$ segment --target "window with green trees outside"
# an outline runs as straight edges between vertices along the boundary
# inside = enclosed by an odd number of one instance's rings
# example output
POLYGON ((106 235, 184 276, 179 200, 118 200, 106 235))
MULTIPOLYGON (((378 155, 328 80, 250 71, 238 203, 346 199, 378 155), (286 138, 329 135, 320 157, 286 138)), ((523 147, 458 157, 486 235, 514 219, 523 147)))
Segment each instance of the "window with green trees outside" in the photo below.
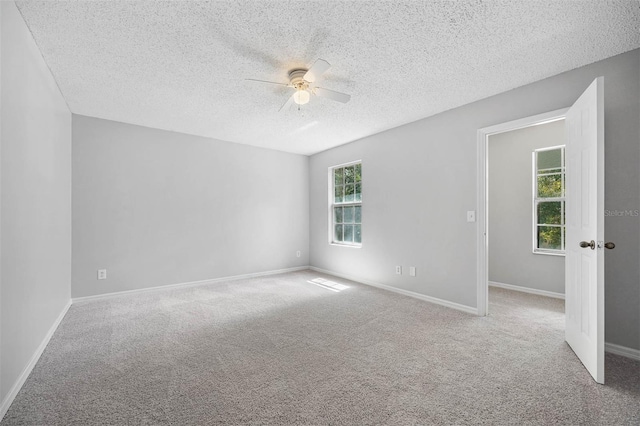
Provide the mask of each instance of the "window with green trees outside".
POLYGON ((554 147, 535 150, 533 154, 533 175, 534 179, 533 202, 533 215, 534 219, 533 228, 533 248, 535 253, 564 254, 565 247, 565 146, 554 147))
POLYGON ((332 184, 330 190, 331 208, 330 219, 332 235, 331 242, 337 244, 356 246, 360 246, 362 242, 362 168, 360 162, 337 166, 330 170, 330 177, 332 184))

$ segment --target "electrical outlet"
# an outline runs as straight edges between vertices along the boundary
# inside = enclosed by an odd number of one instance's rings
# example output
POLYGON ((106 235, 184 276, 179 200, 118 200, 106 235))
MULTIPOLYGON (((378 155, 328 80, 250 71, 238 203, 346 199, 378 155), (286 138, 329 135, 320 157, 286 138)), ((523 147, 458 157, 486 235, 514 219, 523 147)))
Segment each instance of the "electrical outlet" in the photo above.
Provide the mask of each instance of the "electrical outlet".
POLYGON ((103 280, 107 279, 107 270, 105 269, 99 269, 97 272, 97 279, 99 280, 103 280))
POLYGON ((411 266, 409 272, 410 276, 415 277, 416 275, 416 268, 415 266, 411 266))
POLYGON ((402 267, 400 266, 396 266, 395 269, 395 273, 399 275, 403 274, 402 273, 402 267))
POLYGON ((300 258, 301 256, 301 251, 299 250, 297 251, 296 252, 296 257, 300 258))

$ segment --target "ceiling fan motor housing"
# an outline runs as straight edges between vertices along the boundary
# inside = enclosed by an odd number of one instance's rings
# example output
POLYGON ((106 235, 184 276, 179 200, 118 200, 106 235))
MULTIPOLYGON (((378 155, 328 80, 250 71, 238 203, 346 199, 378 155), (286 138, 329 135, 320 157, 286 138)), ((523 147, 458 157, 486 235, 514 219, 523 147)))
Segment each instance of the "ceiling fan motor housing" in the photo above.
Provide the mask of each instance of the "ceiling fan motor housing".
POLYGON ((295 89, 300 90, 309 90, 309 82, 305 81, 303 77, 307 73, 308 69, 294 69, 289 72, 290 85, 294 87, 295 89))

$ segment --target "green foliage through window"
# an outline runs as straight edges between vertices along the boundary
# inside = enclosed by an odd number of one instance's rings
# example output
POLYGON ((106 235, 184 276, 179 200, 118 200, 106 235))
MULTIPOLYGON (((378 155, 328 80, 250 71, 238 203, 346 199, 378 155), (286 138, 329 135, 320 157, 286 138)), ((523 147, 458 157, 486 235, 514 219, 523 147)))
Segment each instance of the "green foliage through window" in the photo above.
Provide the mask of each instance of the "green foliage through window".
POLYGON ((333 179, 333 186, 332 191, 333 197, 332 216, 331 220, 333 230, 332 241, 333 243, 360 245, 362 241, 362 208, 361 204, 362 198, 362 170, 361 163, 358 163, 332 169, 333 179))
POLYGON ((564 146, 534 151, 534 231, 534 250, 541 252, 551 252, 564 253, 565 245, 565 163, 564 146))

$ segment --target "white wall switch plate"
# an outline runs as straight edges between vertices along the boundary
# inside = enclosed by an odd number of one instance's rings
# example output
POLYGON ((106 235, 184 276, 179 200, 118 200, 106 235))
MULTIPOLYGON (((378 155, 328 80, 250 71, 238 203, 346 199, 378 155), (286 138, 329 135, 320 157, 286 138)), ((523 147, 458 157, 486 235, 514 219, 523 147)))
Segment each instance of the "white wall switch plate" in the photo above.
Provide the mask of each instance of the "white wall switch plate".
POLYGON ((301 251, 299 250, 297 251, 296 252, 296 257, 300 258, 301 256, 301 251))
POLYGON ((474 222, 476 221, 475 216, 475 211, 467 211, 467 222, 474 222))
POLYGON ((402 267, 400 266, 396 266, 395 270, 396 274, 401 275, 402 273, 402 267))
POLYGON ((411 266, 409 270, 409 272, 410 276, 415 277, 416 275, 416 267, 412 266, 411 266))
POLYGON ((99 269, 97 272, 97 278, 98 280, 102 280, 107 279, 107 270, 105 269, 99 269))

